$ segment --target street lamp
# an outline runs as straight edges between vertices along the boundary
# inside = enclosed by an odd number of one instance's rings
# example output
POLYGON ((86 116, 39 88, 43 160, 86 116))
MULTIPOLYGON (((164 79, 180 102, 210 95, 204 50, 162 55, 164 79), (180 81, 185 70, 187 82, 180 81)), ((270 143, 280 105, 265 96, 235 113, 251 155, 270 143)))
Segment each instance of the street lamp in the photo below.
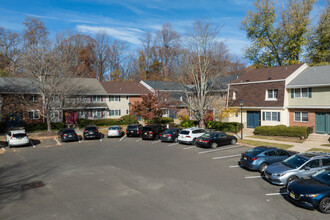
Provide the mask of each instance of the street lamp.
POLYGON ((244 103, 244 101, 240 101, 239 103, 241 107, 241 139, 243 139, 243 123, 242 110, 244 103))
POLYGON ((128 111, 129 115, 128 114, 129 117, 129 125, 130 123, 130 107, 131 103, 130 102, 128 103, 129 109, 129 113, 128 111))

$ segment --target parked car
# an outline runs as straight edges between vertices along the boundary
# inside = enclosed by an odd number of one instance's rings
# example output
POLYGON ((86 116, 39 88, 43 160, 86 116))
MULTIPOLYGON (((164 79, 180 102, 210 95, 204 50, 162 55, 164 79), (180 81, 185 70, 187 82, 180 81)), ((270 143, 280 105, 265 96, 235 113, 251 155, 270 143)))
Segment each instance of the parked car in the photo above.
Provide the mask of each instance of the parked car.
POLYGON ((26 135, 25 129, 21 129, 19 130, 13 130, 9 131, 6 135, 6 140, 9 148, 13 147, 14 146, 22 146, 27 145, 31 142, 30 141, 27 134, 26 135))
POLYGON ((184 129, 180 132, 178 139, 178 141, 181 145, 182 143, 186 144, 190 144, 195 145, 196 143, 197 138, 201 136, 206 133, 206 130, 199 128, 194 127, 190 128, 184 129))
POLYGON ((58 138, 59 138, 61 142, 72 141, 77 141, 79 140, 77 134, 74 129, 61 129, 58 133, 58 138))
POLYGON ((83 132, 83 138, 86 139, 99 139, 101 138, 101 134, 99 132, 97 127, 93 125, 90 125, 86 126, 86 127, 83 132))
POLYGON ((160 140, 163 142, 176 142, 174 143, 178 142, 178 137, 181 130, 182 129, 176 128, 171 128, 173 129, 168 129, 162 133, 160 135, 160 140))
POLYGON ((291 182, 300 178, 308 177, 321 170, 330 167, 330 154, 319 152, 309 152, 307 153, 302 153, 294 155, 280 162, 269 165, 265 170, 265 177, 272 183, 278 185, 289 185, 291 182))
POLYGON ((108 138, 113 137, 120 137, 124 136, 125 132, 121 129, 123 128, 119 126, 110 126, 108 130, 107 135, 108 138))
POLYGON ((141 124, 134 124, 132 125, 128 125, 127 129, 126 130, 126 136, 129 137, 139 137, 141 133, 141 131, 143 127, 141 124))
POLYGON ((225 134, 224 132, 207 132, 196 139, 196 146, 201 147, 206 147, 216 149, 218 146, 231 144, 236 144, 237 140, 237 138, 233 136, 225 134))
POLYGON ((148 139, 157 140, 160 138, 160 134, 165 130, 162 125, 146 125, 148 126, 144 126, 141 131, 141 138, 144 140, 148 139))
POLYGON ((269 165, 278 162, 282 161, 287 158, 293 155, 293 153, 285 150, 267 146, 260 146, 251 149, 242 154, 240 161, 240 165, 248 169, 253 170, 257 170, 263 173, 268 166, 269 165))
POLYGON ((307 179, 300 179, 293 182, 287 187, 288 196, 291 200, 296 202, 299 204, 306 204, 311 207, 319 210, 324 213, 330 214, 330 169, 328 168, 316 173, 307 179))

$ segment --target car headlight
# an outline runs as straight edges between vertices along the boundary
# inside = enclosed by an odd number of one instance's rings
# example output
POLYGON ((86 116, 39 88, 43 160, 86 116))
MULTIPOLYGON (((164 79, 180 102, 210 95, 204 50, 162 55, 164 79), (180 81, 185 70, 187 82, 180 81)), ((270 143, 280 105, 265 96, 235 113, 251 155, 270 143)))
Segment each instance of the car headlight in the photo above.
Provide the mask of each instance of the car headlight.
POLYGON ((317 197, 319 194, 305 194, 304 196, 306 197, 313 198, 317 197))
POLYGON ((279 176, 280 177, 285 175, 287 173, 283 173, 281 174, 272 174, 275 176, 279 176))

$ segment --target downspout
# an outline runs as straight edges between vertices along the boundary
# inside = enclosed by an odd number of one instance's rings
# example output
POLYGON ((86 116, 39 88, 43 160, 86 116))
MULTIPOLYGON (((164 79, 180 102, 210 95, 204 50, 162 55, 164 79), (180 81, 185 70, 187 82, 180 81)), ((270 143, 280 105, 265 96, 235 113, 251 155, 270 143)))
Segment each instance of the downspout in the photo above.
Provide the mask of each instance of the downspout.
POLYGON ((228 107, 229 98, 230 84, 228 84, 227 93, 226 107, 227 109, 228 107))

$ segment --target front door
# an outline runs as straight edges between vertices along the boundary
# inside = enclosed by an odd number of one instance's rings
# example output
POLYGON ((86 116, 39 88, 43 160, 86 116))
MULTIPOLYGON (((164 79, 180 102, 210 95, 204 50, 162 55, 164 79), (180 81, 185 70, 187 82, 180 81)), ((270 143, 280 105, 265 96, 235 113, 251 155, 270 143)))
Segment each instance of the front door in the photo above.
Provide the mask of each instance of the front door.
POLYGON ((260 122, 261 116, 260 111, 247 111, 247 128, 254 128, 260 126, 260 122))
POLYGON ((321 134, 330 134, 330 113, 322 112, 317 112, 319 113, 315 113, 315 132, 321 134))

